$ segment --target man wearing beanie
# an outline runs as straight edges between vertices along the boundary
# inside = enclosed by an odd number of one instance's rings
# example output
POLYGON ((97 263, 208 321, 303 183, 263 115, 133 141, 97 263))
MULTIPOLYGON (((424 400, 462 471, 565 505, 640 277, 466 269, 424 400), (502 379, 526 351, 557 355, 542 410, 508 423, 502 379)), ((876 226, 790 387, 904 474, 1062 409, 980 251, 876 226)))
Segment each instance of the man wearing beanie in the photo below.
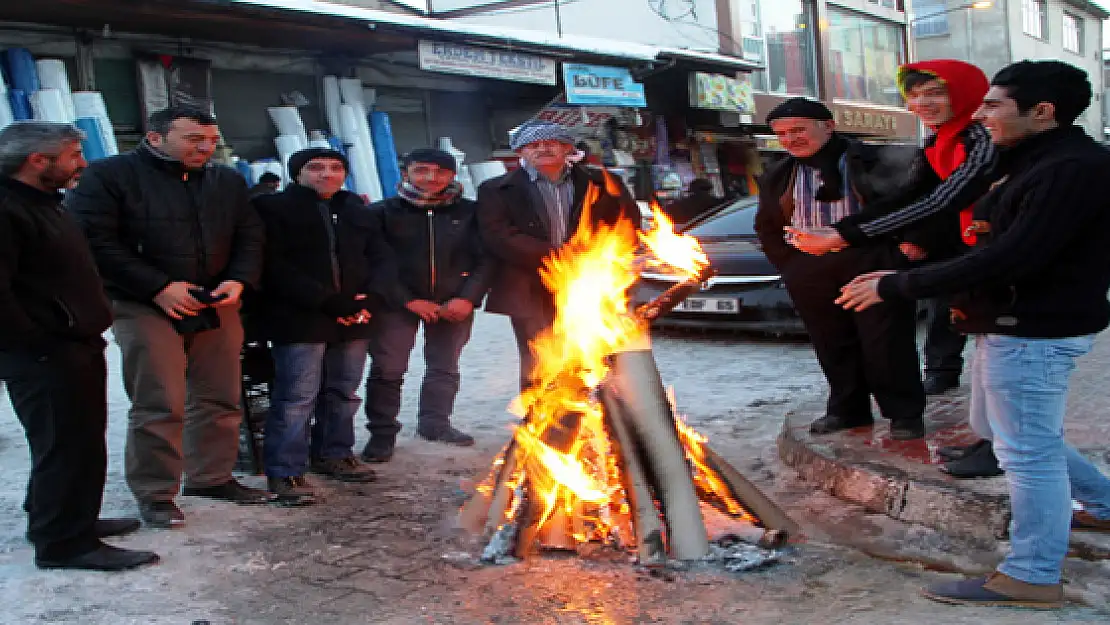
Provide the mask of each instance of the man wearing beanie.
POLYGON ((899 302, 877 307, 864 314, 845 311, 834 303, 842 287, 861 272, 897 267, 904 260, 894 239, 883 239, 822 256, 809 255, 795 248, 789 231, 827 227, 848 216, 868 213, 880 195, 874 184, 904 177, 896 160, 880 158, 878 150, 837 133, 831 112, 824 104, 803 98, 791 98, 770 111, 766 120, 791 156, 768 169, 760 183, 760 201, 754 224, 766 255, 779 270, 795 306, 806 327, 830 389, 826 414, 811 425, 812 433, 823 434, 873 424, 871 401, 873 396, 883 417, 889 419, 891 437, 900 441, 924 437, 923 411, 925 404, 915 341, 915 309, 911 303, 899 302))
POLYGON ((544 259, 572 237, 582 220, 584 200, 590 187, 597 188, 597 200, 589 210, 592 223, 614 223, 622 218, 640 224, 639 210, 628 191, 618 178, 603 171, 591 170, 569 159, 576 151, 574 139, 566 128, 549 122, 528 122, 513 134, 510 146, 521 158, 521 168, 485 182, 478 189, 479 216, 484 242, 497 263, 486 308, 490 312, 510 316, 520 355, 520 381, 522 390, 529 386, 534 362, 529 342, 554 321, 554 299, 543 283, 539 273, 544 259))
POLYGON ((377 282, 384 306, 371 323, 373 330, 370 347, 372 361, 365 407, 371 437, 361 456, 368 462, 390 461, 401 426, 399 417, 402 383, 419 328, 423 326, 425 340, 424 353, 426 366, 417 415, 417 435, 424 440, 459 446, 473 445, 475 439, 452 426, 450 419, 460 383, 459 359, 471 333, 475 308, 481 305, 487 290, 489 264, 481 248, 476 215, 476 203, 462 197, 462 187, 455 179, 457 165, 453 156, 439 149, 416 149, 403 159, 404 172, 397 196, 374 204, 369 208, 376 227, 383 233, 390 255, 377 282))
POLYGON ((354 417, 361 401, 356 392, 361 381, 369 343, 371 314, 377 310, 371 288, 373 273, 382 261, 384 245, 367 208, 357 196, 341 189, 348 173, 348 162, 342 154, 329 149, 310 148, 291 155, 288 166, 291 182, 283 192, 258 197, 253 201, 266 226, 267 242, 263 285, 255 313, 260 334, 271 342, 275 369, 270 408, 265 429, 265 469, 269 487, 281 503, 310 504, 315 495, 304 474, 308 470, 345 482, 369 482, 376 478, 372 469, 358 460, 354 453, 354 417))
POLYGON ((265 231, 249 201, 247 184, 234 169, 209 164, 221 136, 215 119, 206 111, 186 106, 175 106, 151 114, 145 139, 136 150, 92 163, 65 202, 84 229, 113 307, 113 335, 121 350, 124 387, 131 403, 125 457, 125 476, 147 525, 164 528, 180 527, 186 519, 176 503, 184 473, 184 494, 244 504, 264 504, 272 498, 266 491, 245 487, 231 476, 237 457, 242 410, 241 352, 244 339, 239 307, 244 289, 256 287, 262 271, 265 231))

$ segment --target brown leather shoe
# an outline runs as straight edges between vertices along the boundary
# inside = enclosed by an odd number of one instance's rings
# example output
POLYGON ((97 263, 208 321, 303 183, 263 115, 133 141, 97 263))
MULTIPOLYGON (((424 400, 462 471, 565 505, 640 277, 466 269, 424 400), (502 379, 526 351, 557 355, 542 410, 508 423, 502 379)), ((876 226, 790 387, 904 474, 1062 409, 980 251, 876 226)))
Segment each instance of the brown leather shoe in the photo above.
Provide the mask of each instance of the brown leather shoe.
POLYGON ((962 581, 942 583, 924 589, 923 594, 928 598, 939 602, 956 605, 971 605, 993 607, 1017 607, 1037 609, 1056 609, 1064 606, 1064 594, 1062 584, 1030 584, 1013 578, 999 572, 994 572, 984 578, 967 579, 962 581))
POLYGON ((1071 526, 1072 530, 1096 532, 1105 532, 1110 533, 1110 520, 1105 520, 1099 519, 1084 510, 1077 510, 1073 512, 1071 526))

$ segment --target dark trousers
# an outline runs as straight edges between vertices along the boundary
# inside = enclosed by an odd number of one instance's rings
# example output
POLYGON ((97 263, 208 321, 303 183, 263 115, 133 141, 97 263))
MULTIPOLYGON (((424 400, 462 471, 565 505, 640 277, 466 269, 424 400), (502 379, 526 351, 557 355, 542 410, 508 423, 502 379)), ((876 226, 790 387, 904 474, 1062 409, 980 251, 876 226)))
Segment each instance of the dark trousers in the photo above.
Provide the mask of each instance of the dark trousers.
POLYGON ((958 379, 963 369, 964 362, 962 356, 968 337, 955 331, 951 324, 950 313, 950 304, 948 298, 935 298, 926 301, 926 336, 924 349, 926 374, 958 379))
POLYGON ((369 348, 371 367, 366 389, 365 410, 368 422, 367 427, 374 438, 394 439, 402 427, 397 417, 400 411, 402 385, 418 330, 423 322, 425 339, 424 350, 426 370, 420 394, 418 414, 418 431, 433 433, 448 426, 461 380, 459 361, 463 349, 469 340, 473 323, 473 315, 458 323, 443 321, 425 323, 409 310, 377 312, 372 319, 373 329, 369 348))
POLYGON ((531 341, 543 331, 551 326, 554 318, 553 314, 547 315, 541 314, 533 317, 512 317, 511 322, 518 348, 520 369, 519 373, 520 379, 520 388, 522 392, 531 386, 534 382, 532 374, 536 362, 534 353, 530 345, 531 341))
POLYGON ((60 343, 47 349, 24 352, 0 352, 0 378, 6 381, 10 402, 25 430, 32 458, 32 468, 25 503, 28 519, 27 537, 34 544, 37 558, 54 559, 73 557, 95 549, 99 544, 94 532, 94 525, 99 515, 107 465, 105 434, 107 419, 105 344, 98 338, 87 343, 73 342, 60 343))
POLYGON ((871 395, 875 398, 882 416, 895 422, 910 422, 922 418, 925 402, 915 338, 915 301, 884 302, 860 313, 846 311, 835 303, 842 286, 858 275, 872 271, 894 268, 894 251, 876 248, 846 250, 821 256, 798 255, 785 267, 785 282, 794 304, 808 331, 815 351, 830 388, 827 412, 862 424, 871 420, 871 395))

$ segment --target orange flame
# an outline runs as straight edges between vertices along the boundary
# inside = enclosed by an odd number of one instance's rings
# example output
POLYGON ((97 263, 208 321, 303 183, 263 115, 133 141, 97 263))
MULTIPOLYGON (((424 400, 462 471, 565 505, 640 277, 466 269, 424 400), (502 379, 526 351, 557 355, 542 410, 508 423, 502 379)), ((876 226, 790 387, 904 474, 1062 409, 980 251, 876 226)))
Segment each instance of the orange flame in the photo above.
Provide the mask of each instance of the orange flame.
MULTIPOLYGON (((672 222, 656 207, 654 228, 649 232, 638 232, 633 222, 623 219, 614 224, 592 224, 591 214, 602 188, 591 182, 584 201, 580 226, 569 241, 546 258, 540 273, 545 286, 555 295, 554 324, 531 342, 536 364, 532 374, 533 386, 518 399, 526 417, 515 431, 516 466, 523 468, 531 491, 543 505, 540 526, 558 511, 584 516, 591 531, 573 531, 575 541, 608 537, 619 517, 627 517, 628 507, 622 491, 618 465, 612 453, 602 407, 593 392, 609 372, 607 357, 643 337, 648 330, 647 324, 629 313, 629 293, 644 266, 637 266, 637 250, 642 249, 641 261, 688 278, 702 270, 709 262, 695 238, 675 233, 672 222)), ((619 182, 607 174, 605 187, 611 196, 619 196, 619 182)), ((684 441, 696 446, 696 432, 685 428, 684 441)))

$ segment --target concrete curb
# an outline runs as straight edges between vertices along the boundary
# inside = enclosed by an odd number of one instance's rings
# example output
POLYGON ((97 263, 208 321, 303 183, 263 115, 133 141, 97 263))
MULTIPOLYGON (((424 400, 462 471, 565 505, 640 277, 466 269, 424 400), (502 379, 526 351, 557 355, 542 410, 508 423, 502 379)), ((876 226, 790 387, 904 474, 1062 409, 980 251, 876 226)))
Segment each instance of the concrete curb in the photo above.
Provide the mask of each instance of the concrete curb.
POLYGON ((843 447, 823 439, 818 440, 809 435, 808 424, 823 414, 823 406, 816 403, 788 413, 778 441, 779 456, 802 477, 841 499, 855 503, 874 513, 885 514, 897 520, 924 525, 945 533, 990 544, 1007 535, 1010 517, 1008 496, 973 492, 959 487, 939 475, 935 478, 914 474, 897 467, 866 459, 851 458, 843 447))

